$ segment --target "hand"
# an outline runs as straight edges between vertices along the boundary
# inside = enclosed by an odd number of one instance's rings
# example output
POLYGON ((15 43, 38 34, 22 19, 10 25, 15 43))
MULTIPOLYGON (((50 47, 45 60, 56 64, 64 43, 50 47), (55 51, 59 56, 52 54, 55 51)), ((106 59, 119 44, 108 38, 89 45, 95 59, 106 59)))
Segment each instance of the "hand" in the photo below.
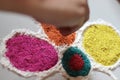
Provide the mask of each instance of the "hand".
POLYGON ((28 13, 29 14, 31 15, 38 20, 38 21, 52 24, 57 25, 59 30, 60 30, 63 35, 67 35, 79 29, 84 23, 85 22, 88 20, 89 16, 89 10, 87 2, 87 0, 40 0, 42 1, 38 0, 31 0, 34 1, 30 3, 32 3, 32 7, 30 4, 29 10, 30 9, 28 13), (34 6, 33 4, 34 2, 34 6))
MULTIPOLYGON (((89 16, 89 10, 87 2, 87 0, 19 0, 21 1, 17 0, 12 0, 8 2, 8 0, 0 0, 4 2, 4 4, 8 4, 2 7, 5 8, 7 8, 7 5, 11 4, 10 5, 8 9, 9 10, 18 12, 26 14, 32 16, 36 19, 41 22, 53 24, 57 26, 58 26, 58 28, 61 32, 62 33, 67 32, 64 34, 67 34, 75 31, 84 24, 85 21, 88 20, 89 16), (67 30, 69 29, 70 31, 67 30), (13 3, 15 4, 12 4, 13 3)), ((1 4, 3 4, 2 2, 1 4)))
POLYGON ((120 3, 120 0, 117 1, 120 3))

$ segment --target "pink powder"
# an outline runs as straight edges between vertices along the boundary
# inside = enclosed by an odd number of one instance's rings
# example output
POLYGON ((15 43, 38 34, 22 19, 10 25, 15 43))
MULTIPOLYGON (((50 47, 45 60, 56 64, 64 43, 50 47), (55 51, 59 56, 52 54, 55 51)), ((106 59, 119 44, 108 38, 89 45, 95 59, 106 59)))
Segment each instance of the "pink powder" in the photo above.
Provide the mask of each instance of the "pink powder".
POLYGON ((58 60, 58 56, 56 51, 53 46, 46 41, 41 39, 39 39, 35 37, 22 34, 16 34, 16 35, 9 39, 6 43, 6 49, 7 47, 6 55, 14 67, 15 67, 20 70, 25 71, 32 71, 30 72, 42 71, 47 70, 54 66, 57 62, 58 60))

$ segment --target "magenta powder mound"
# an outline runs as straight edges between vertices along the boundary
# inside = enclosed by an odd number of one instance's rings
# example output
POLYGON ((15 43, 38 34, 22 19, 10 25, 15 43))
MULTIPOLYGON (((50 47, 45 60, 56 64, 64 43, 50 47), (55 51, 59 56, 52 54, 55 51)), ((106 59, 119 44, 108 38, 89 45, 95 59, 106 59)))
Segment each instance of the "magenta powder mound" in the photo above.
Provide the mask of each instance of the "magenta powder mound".
POLYGON ((20 70, 25 71, 35 72, 47 70, 51 68, 57 64, 58 60, 58 55, 56 51, 53 46, 46 41, 35 37, 30 35, 21 34, 17 34, 11 38, 8 41, 7 39, 6 46, 6 58, 7 56, 13 66, 20 70))

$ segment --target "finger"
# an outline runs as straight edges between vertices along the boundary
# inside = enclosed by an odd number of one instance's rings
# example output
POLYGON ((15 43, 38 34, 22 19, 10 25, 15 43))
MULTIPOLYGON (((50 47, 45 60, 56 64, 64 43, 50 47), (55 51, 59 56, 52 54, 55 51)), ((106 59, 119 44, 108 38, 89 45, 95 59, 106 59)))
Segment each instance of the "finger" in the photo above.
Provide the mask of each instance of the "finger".
POLYGON ((78 26, 75 26, 71 27, 62 27, 58 28, 58 29, 63 36, 66 36, 71 34, 78 30, 80 27, 78 26))
POLYGON ((87 5, 88 6, 81 7, 76 10, 76 11, 78 14, 80 18, 80 20, 88 21, 87 20, 89 19, 90 9, 89 11, 89 6, 87 5), (82 16, 84 19, 81 19, 82 16))

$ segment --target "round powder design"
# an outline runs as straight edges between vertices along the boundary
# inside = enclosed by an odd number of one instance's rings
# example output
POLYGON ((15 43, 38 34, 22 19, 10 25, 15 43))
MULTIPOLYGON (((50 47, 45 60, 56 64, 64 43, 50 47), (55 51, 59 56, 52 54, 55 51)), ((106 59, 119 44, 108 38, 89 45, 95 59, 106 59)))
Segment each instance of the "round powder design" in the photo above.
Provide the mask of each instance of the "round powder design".
POLYGON ((56 27, 56 26, 48 24, 46 24, 42 23, 42 26, 45 32, 51 41, 53 41, 56 45, 60 46, 61 45, 65 45, 63 44, 68 45, 69 45, 73 43, 75 39, 76 35, 76 33, 73 33, 67 36, 63 36, 60 32, 56 27))
POLYGON ((6 56, 10 61, 13 66, 20 70, 25 71, 35 72, 47 70, 54 66, 55 66, 58 61, 58 55, 56 51, 53 46, 46 41, 35 37, 31 35, 19 34, 14 35, 12 38, 11 38, 6 41, 6 56))
POLYGON ((77 54, 74 54, 71 58, 69 62, 70 69, 73 70, 78 71, 82 69, 84 65, 84 62, 81 56, 77 54))
POLYGON ((83 46, 86 52, 92 56, 96 62, 100 63, 105 66, 110 66, 116 63, 120 58, 120 35, 111 27, 106 25, 100 24, 92 24, 94 25, 90 25, 84 32, 83 37, 83 46))
POLYGON ((62 62, 63 67, 67 73, 69 75, 73 77, 82 76, 87 76, 89 73, 91 68, 91 64, 88 58, 87 57, 82 51, 75 47, 69 47, 71 48, 67 49, 63 55, 62 62))

